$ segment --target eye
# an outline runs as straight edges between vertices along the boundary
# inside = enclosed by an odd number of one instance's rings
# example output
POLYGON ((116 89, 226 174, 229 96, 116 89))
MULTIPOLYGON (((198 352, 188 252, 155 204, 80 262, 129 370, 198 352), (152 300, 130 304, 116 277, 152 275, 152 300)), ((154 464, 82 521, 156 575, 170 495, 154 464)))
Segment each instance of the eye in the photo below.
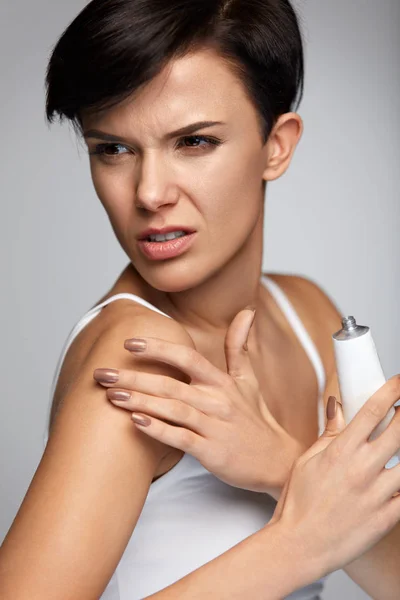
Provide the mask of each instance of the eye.
POLYGON ((222 143, 218 139, 200 135, 193 135, 191 136, 186 136, 180 139, 178 143, 178 148, 208 148, 214 146, 218 146, 222 143))
POLYGON ((89 153, 91 155, 98 155, 107 159, 111 159, 112 160, 116 158, 122 154, 129 152, 127 148, 121 144, 117 143, 105 143, 96 145, 95 150, 89 153))

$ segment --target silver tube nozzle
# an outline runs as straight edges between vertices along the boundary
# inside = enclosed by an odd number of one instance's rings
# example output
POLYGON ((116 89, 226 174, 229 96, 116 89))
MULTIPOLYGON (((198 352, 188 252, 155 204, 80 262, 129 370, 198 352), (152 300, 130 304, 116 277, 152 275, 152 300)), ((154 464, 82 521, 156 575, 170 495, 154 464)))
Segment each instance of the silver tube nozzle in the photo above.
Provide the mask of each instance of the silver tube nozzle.
POLYGON ((352 316, 342 318, 342 329, 334 334, 333 335, 333 339, 339 341, 351 340, 352 339, 357 338, 365 334, 369 331, 368 327, 357 325, 356 319, 352 316))
POLYGON ((342 320, 342 325, 344 330, 346 331, 350 331, 354 330, 357 326, 356 320, 355 320, 354 316, 350 316, 348 317, 344 317, 342 320))

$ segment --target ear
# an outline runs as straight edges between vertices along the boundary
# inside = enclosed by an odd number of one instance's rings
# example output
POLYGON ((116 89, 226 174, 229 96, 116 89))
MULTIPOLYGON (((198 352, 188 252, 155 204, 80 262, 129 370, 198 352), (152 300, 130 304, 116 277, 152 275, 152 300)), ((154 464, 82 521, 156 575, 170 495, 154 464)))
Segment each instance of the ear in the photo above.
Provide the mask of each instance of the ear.
POLYGON ((288 168, 297 145, 301 137, 303 130, 303 122, 300 116, 296 113, 285 113, 279 117, 271 132, 266 144, 267 156, 267 164, 263 174, 264 181, 271 181, 280 177, 288 168))

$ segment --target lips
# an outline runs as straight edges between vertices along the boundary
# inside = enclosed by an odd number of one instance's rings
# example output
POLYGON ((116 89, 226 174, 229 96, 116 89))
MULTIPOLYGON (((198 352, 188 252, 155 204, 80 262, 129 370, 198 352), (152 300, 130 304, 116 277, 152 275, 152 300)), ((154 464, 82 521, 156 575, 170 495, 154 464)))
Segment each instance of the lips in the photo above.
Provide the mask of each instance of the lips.
POLYGON ((172 240, 167 240, 163 242, 152 242, 147 239, 137 241, 138 248, 146 258, 152 261, 161 261, 166 260, 180 256, 188 251, 193 244, 195 240, 197 233, 195 232, 190 234, 190 233, 172 240))
POLYGON ((182 231, 186 234, 190 234, 196 231, 183 225, 170 225, 172 226, 167 226, 160 229, 154 228, 149 228, 140 233, 137 238, 140 241, 146 240, 150 235, 165 235, 173 232, 182 231))

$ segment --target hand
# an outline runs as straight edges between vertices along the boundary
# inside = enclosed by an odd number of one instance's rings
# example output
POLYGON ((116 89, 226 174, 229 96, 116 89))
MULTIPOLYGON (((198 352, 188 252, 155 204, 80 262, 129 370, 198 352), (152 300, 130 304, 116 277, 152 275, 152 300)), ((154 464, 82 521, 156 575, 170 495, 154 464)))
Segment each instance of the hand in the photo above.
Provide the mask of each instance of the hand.
POLYGON ((400 464, 388 470, 384 466, 400 447, 400 406, 395 407, 396 412, 388 427, 374 441, 368 441, 370 434, 400 397, 400 375, 387 382, 368 400, 347 426, 339 402, 335 418, 328 420, 324 433, 294 464, 283 489, 270 524, 279 521, 287 531, 297 531, 305 552, 321 570, 318 577, 344 567, 372 547, 400 521, 400 464))
POLYGON ((119 370, 119 380, 115 384, 105 383, 99 379, 97 369, 94 374, 95 379, 108 387, 107 396, 115 405, 134 412, 133 418, 147 418, 147 426, 135 423, 141 431, 167 445, 191 454, 207 469, 223 481, 233 486, 268 493, 277 500, 294 460, 304 452, 305 448, 282 428, 271 415, 261 394, 248 354, 246 341, 254 318, 254 311, 246 309, 236 314, 225 336, 225 353, 227 365, 227 373, 220 370, 194 349, 154 338, 146 338, 146 349, 134 354, 138 357, 159 361, 175 367, 190 377, 190 384, 157 374, 119 370), (115 399, 115 392, 127 391, 131 398, 124 401, 115 399))

